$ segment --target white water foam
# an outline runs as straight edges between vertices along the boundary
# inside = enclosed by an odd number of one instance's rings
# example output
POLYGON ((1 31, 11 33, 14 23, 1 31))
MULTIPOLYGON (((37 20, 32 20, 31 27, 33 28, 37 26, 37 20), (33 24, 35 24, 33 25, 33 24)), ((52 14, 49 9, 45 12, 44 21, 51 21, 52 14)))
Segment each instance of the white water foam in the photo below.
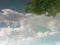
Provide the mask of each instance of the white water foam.
MULTIPOLYGON (((14 11, 10 9, 3 9, 3 11, 2 9, 3 13, 0 12, 0 21, 2 22, 3 21, 7 23, 8 27, 2 28, 4 27, 0 28, 0 45, 24 45, 28 44, 36 39, 40 39, 39 38, 41 39, 45 37, 55 35, 59 33, 59 26, 60 22, 59 24, 60 20, 56 20, 59 18, 55 17, 56 18, 52 17, 48 17, 43 15, 36 16, 36 15, 31 13, 23 14, 16 11, 14 11), (37 33, 35 29, 34 31, 34 28, 39 27, 38 31, 39 30, 43 30, 39 28, 42 26, 45 27, 48 29, 50 30, 48 30, 43 32, 37 31, 37 33), (10 22, 15 23, 13 26, 13 27, 10 27, 12 26, 8 23, 10 22), (17 23, 20 23, 18 25, 20 25, 20 27, 19 27, 15 28, 17 27, 13 28, 15 25, 16 27, 17 23)), ((45 30, 46 30, 46 29, 45 28, 45 30)))

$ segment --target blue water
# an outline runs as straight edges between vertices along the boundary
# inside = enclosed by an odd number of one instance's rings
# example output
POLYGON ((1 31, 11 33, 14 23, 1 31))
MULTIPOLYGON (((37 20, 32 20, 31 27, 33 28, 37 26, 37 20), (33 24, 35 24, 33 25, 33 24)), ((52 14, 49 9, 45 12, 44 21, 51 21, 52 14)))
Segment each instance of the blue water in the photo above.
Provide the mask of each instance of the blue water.
POLYGON ((27 2, 32 0, 0 0, 0 10, 3 9, 11 9, 21 12, 26 12, 24 10, 26 5, 26 1, 27 2))

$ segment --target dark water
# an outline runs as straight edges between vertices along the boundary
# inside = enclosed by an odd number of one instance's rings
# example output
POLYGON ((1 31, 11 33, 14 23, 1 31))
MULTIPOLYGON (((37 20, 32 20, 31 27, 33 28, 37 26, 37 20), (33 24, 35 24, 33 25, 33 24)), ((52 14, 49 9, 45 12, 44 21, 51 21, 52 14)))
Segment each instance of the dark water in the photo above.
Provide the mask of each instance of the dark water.
POLYGON ((25 7, 26 3, 27 2, 32 0, 0 0, 0 10, 3 9, 8 9, 6 8, 16 10, 20 12, 24 12, 25 7))

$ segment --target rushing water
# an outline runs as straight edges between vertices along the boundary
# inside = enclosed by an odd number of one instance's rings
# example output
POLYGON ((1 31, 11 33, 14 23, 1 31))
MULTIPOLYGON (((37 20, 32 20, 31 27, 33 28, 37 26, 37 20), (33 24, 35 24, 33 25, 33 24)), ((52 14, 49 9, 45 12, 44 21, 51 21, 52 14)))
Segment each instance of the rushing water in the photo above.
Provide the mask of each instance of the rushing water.
MULTIPOLYGON (((26 13, 26 14, 11 10, 12 9, 3 9, 1 13, 0 11, 0 45, 46 45, 44 44, 43 43, 53 43, 51 42, 55 43, 56 41, 60 41, 60 37, 59 39, 60 35, 59 36, 60 33, 60 14, 59 13, 55 16, 57 17, 48 17, 43 15, 39 15, 37 16, 34 14, 30 13, 26 13), (37 42, 38 40, 38 44, 37 42)), ((49 44, 45 44, 47 45, 49 44)), ((55 45, 57 45, 56 43, 55 45)))

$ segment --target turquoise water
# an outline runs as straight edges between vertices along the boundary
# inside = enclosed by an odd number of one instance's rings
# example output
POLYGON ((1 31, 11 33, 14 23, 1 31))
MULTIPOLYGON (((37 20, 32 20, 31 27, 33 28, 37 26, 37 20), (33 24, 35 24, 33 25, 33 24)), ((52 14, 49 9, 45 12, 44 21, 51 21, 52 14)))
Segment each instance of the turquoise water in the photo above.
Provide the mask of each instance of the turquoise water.
POLYGON ((37 27, 33 27, 33 30, 37 32, 44 32, 49 31, 51 30, 46 27, 42 26, 35 26, 37 27))

